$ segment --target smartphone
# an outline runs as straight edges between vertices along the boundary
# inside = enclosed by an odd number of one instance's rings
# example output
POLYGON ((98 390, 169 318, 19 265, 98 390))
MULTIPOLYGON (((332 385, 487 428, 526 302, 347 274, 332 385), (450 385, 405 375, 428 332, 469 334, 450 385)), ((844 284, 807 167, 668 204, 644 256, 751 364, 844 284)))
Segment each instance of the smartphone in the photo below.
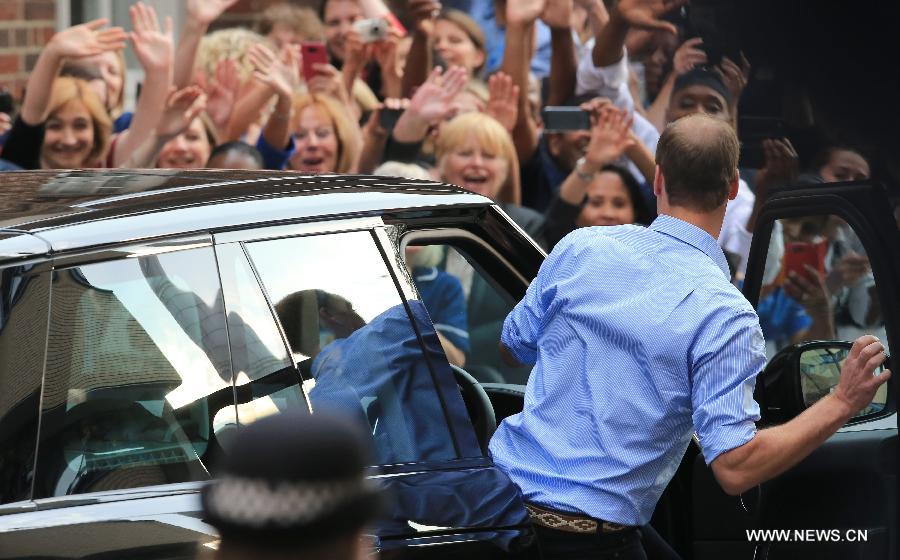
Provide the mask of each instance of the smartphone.
POLYGON ((738 123, 738 134, 741 145, 739 167, 749 169, 759 169, 765 166, 765 156, 762 146, 762 141, 766 139, 776 139, 789 137, 786 124, 780 118, 761 116, 740 116, 738 123))
POLYGON ((785 244, 785 250, 783 264, 784 274, 788 276, 793 273, 815 282, 806 266, 813 268, 820 275, 824 275, 825 271, 824 261, 827 248, 827 243, 789 242, 785 244))
POLYGON ((315 64, 328 64, 328 58, 325 42, 311 41, 301 43, 301 51, 303 75, 304 81, 308 82, 316 75, 315 64))
POLYGON ((379 121, 379 125, 390 134, 392 132, 395 125, 403 113, 403 109, 396 109, 382 108, 380 112, 379 121))
POLYGON ((579 107, 563 106, 548 106, 543 109, 541 113, 545 132, 565 132, 583 130, 590 130, 591 126, 590 115, 579 107))
POLYGON ((0 91, 0 112, 5 113, 11 115, 14 109, 14 106, 12 94, 8 90, 4 89, 0 91))
POLYGON ((382 40, 386 38, 388 34, 388 22, 382 18, 361 19, 353 23, 353 29, 360 34, 361 38, 364 43, 369 43, 382 40))

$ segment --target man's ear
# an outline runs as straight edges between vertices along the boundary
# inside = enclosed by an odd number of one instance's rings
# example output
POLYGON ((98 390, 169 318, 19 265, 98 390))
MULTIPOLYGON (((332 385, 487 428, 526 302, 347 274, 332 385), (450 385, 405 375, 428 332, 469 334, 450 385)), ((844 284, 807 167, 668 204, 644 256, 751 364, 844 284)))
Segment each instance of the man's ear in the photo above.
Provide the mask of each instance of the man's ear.
POLYGON ((653 192, 657 199, 661 198, 664 190, 664 178, 661 172, 659 165, 655 165, 655 173, 653 183, 653 192))
POLYGON ((730 185, 728 200, 734 200, 738 194, 739 186, 739 172, 736 168, 734 178, 730 185))

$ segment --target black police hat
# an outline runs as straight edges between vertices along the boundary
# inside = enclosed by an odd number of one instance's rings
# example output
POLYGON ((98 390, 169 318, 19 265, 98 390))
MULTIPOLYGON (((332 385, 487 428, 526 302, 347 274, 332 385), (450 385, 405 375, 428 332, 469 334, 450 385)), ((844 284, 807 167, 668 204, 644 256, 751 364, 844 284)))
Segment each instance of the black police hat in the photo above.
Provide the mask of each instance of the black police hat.
POLYGON ((382 496, 374 483, 365 477, 365 467, 371 464, 370 439, 357 426, 345 419, 334 415, 285 413, 268 417, 242 428, 236 437, 223 466, 223 475, 204 489, 202 497, 206 520, 220 531, 223 540, 241 540, 269 546, 289 546, 315 543, 333 537, 356 532, 382 510, 382 496))

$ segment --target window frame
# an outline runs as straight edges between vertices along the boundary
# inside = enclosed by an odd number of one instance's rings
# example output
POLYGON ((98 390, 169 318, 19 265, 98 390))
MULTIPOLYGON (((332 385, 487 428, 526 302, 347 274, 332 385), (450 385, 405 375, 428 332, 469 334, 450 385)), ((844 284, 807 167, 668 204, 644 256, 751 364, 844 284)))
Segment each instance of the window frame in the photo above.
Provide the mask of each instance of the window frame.
MULTIPOLYGON (((451 465, 455 468, 488 465, 489 459, 483 456, 473 430, 469 438, 462 431, 472 425, 467 416, 461 419, 447 403, 452 391, 459 392, 447 363, 445 372, 438 372, 435 368, 442 368, 445 364, 435 364, 429 357, 421 326, 416 322, 409 306, 409 300, 420 301, 411 277, 399 256, 399 244, 393 240, 381 216, 337 219, 321 222, 307 222, 258 227, 250 229, 226 231, 214 234, 213 241, 215 246, 234 243, 246 244, 273 240, 357 232, 365 232, 370 235, 390 275, 397 294, 404 306, 409 323, 415 334, 432 377, 434 388, 439 401, 457 457, 453 459, 422 461, 372 466, 380 473, 386 475, 411 472, 445 469, 451 465)), ((245 250, 245 255, 254 271, 260 289, 264 294, 270 313, 278 325, 279 332, 290 354, 292 350, 277 315, 272 301, 249 253, 245 250)), ((304 384, 304 395, 311 410, 315 413, 304 384)))

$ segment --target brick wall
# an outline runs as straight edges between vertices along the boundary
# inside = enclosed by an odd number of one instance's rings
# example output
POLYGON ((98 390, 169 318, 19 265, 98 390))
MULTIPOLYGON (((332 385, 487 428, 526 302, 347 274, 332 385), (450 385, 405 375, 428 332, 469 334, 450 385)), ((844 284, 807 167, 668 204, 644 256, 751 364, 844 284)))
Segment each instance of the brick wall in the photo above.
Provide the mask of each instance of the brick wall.
POLYGON ((0 0, 0 87, 7 87, 19 101, 30 70, 33 66, 43 46, 55 32, 56 0, 0 0))

